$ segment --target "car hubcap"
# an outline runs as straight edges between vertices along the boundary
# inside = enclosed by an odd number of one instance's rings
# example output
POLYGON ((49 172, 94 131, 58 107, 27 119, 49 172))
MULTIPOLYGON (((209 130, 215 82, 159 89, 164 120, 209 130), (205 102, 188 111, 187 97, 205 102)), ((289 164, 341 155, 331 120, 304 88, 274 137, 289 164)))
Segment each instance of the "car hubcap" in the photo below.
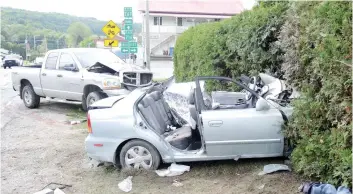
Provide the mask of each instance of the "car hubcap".
POLYGON ((24 98, 26 103, 29 104, 30 104, 32 100, 31 96, 27 90, 24 92, 24 98))
POLYGON ((145 148, 141 146, 134 146, 128 150, 125 156, 125 163, 129 168, 133 168, 138 169, 142 168, 146 169, 150 169, 152 165, 152 157, 149 151, 145 148))
POLYGON ((92 105, 96 100, 93 98, 92 97, 89 101, 88 105, 92 105))

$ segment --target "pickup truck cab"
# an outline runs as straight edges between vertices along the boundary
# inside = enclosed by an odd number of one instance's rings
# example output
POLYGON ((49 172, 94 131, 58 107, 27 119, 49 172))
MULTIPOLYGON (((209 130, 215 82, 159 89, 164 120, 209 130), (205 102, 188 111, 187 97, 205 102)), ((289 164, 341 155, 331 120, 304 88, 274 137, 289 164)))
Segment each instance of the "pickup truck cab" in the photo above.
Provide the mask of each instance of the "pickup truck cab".
POLYGON ((12 81, 14 90, 19 92, 20 96, 27 108, 35 108, 39 106, 41 97, 47 97, 63 99, 70 101, 77 101, 82 102, 83 109, 87 110, 90 104, 101 99, 111 96, 125 95, 136 88, 148 86, 152 84, 152 73, 138 66, 127 64, 113 53, 107 49, 87 48, 71 48, 67 49, 60 49, 47 52, 42 65, 26 66, 14 68, 12 72, 12 81))

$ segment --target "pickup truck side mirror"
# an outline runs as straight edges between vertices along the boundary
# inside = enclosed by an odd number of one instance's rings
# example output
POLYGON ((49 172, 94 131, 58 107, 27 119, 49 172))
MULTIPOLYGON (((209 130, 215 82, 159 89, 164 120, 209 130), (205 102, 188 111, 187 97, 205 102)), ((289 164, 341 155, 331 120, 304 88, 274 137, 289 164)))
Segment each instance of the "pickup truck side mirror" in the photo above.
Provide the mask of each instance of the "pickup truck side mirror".
POLYGON ((78 72, 78 70, 76 66, 72 64, 68 65, 66 65, 64 66, 64 70, 76 72, 78 72))

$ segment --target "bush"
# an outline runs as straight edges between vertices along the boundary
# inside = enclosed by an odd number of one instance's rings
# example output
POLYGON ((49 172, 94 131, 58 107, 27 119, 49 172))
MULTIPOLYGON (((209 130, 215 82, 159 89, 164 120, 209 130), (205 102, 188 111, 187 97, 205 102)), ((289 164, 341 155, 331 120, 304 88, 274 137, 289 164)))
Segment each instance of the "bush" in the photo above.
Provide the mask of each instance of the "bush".
POLYGON ((174 69, 175 75, 178 81, 190 81, 197 75, 221 75, 229 77, 236 77, 242 74, 255 74, 261 71, 268 71, 272 73, 277 73, 280 61, 281 50, 273 44, 277 41, 277 36, 284 21, 283 14, 287 7, 287 3, 279 2, 270 2, 272 6, 266 6, 267 4, 263 3, 252 11, 246 11, 228 20, 212 23, 199 25, 189 29, 179 36, 175 46, 174 61, 174 69))
POLYGON ((183 33, 178 39, 175 48, 174 58, 175 74, 178 81, 189 81, 198 75, 218 75, 230 77, 235 77, 244 74, 251 75, 266 71, 280 78, 286 79, 288 83, 301 92, 301 97, 293 102, 294 112, 288 125, 284 129, 284 133, 296 146, 291 157, 296 171, 312 178, 338 185, 352 186, 351 172, 352 158, 352 80, 351 76, 352 60, 352 2, 261 2, 261 4, 250 11, 246 11, 232 18, 221 22, 201 25, 192 28, 183 33))
POLYGON ((280 44, 286 53, 282 67, 285 72, 285 78, 302 92, 302 98, 294 102, 295 111, 285 131, 286 134, 297 146, 292 155, 293 163, 296 171, 312 177, 338 185, 342 184, 351 186, 352 144, 351 124, 352 118, 351 106, 352 92, 351 66, 352 30, 351 26, 352 18, 351 2, 301 2, 292 4, 289 10, 288 19, 281 32, 280 44), (301 34, 293 38, 290 34, 301 34))

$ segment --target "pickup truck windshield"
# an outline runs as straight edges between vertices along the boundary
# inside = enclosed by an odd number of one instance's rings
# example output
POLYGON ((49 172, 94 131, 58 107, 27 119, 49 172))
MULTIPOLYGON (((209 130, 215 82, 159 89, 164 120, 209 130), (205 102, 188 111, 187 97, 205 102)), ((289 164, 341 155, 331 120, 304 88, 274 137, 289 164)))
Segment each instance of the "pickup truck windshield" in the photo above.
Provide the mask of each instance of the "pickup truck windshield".
POLYGON ((98 50, 84 51, 80 51, 74 52, 81 64, 83 68, 86 68, 92 66, 98 62, 102 63, 103 64, 120 63, 124 63, 120 58, 110 51, 108 50, 104 50, 96 49, 98 50))

